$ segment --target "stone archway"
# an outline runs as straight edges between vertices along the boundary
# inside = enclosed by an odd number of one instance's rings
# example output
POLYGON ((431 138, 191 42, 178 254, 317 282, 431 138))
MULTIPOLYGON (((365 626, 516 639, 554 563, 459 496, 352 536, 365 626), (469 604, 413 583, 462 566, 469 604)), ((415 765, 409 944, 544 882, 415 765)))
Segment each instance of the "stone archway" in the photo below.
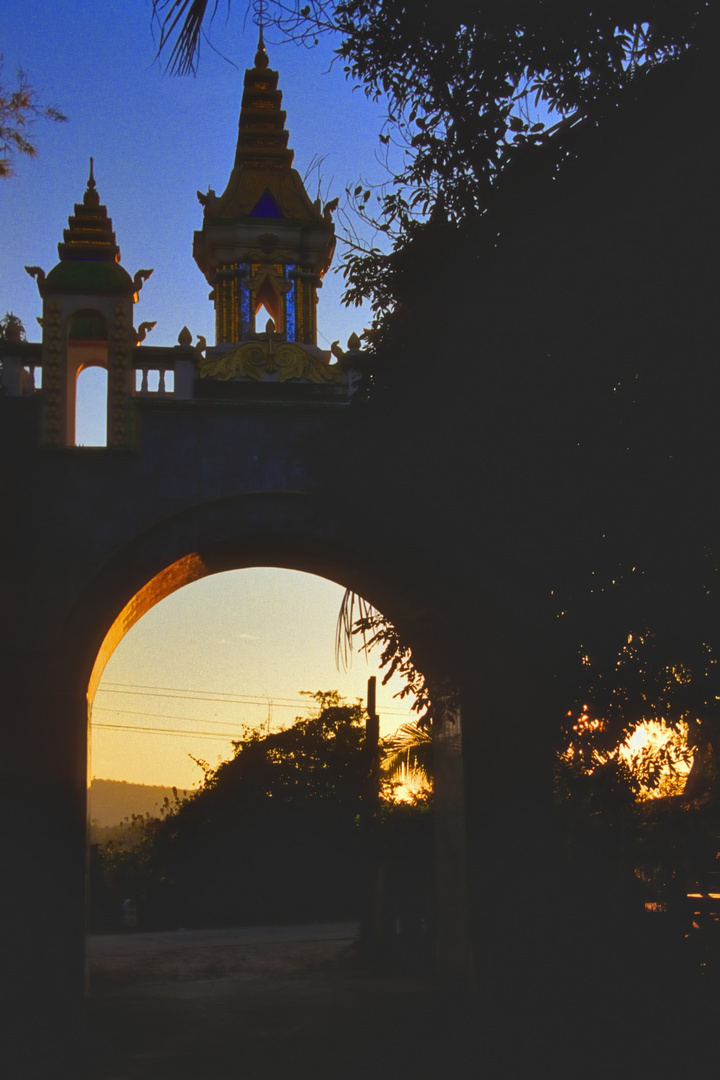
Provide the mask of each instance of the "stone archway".
MULTIPOLYGON (((52 711, 69 733, 65 756, 56 760, 57 772, 64 772, 65 787, 75 789, 76 821, 85 795, 87 711, 106 659, 127 631, 144 613, 170 593, 209 574, 261 564, 315 573, 361 592, 400 626, 412 642, 412 626, 421 607, 419 595, 390 577, 380 564, 355 550, 341 523, 304 495, 258 493, 197 505, 138 536, 86 578, 55 646, 52 681, 57 690, 52 711)), ((466 982, 472 976, 467 927, 464 859, 461 727, 456 703, 444 709, 438 729, 439 783, 436 794, 439 807, 438 892, 446 917, 440 920, 438 969, 445 977, 466 982)), ((73 882, 68 868, 66 889, 79 897, 80 881, 73 882)))
MULTIPOLYGON (((417 652, 421 663, 444 647, 443 664, 453 650, 435 631, 439 615, 425 594, 426 582, 416 582, 381 537, 359 535, 348 505, 314 492, 313 454, 333 451, 333 436, 346 400, 310 385, 291 402, 276 396, 274 383, 265 397, 202 398, 132 398, 128 405, 138 434, 137 446, 94 450, 37 445, 43 417, 41 394, 0 399, 0 459, 7 463, 1 479, 5 513, 0 584, 0 686, 4 717, 4 757, 1 767, 4 840, 10 864, 18 867, 4 901, 4 924, 18 929, 4 958, 10 982, 17 987, 18 1031, 29 1014, 62 1019, 61 1030, 70 1033, 82 999, 87 761, 87 696, 96 660, 116 619, 133 603, 138 609, 193 575, 261 564, 315 572, 354 589, 387 615, 417 652)), ((464 890, 463 769, 459 719, 449 712, 440 729, 448 735, 447 814, 440 860, 447 933, 440 949, 441 966, 454 979, 467 979, 467 925, 458 904, 464 890)))
MULTIPOLYGON (((42 1044, 68 1043, 68 1055, 76 1052, 84 979, 83 970, 88 698, 94 665, 110 630, 129 604, 139 610, 196 575, 261 564, 313 572, 353 588, 385 613, 424 659, 441 646, 432 633, 435 614, 420 582, 413 581, 381 541, 369 547, 344 509, 311 491, 299 445, 331 435, 324 406, 288 411, 238 407, 141 404, 142 450, 134 451, 37 450, 34 445, 36 398, 4 401, 7 422, 0 430, 4 459, 14 465, 3 476, 6 511, 0 659, 5 751, 2 766, 2 827, 12 883, 4 897, 4 922, 16 931, 5 954, 6 977, 16 990, 17 1031, 39 1011, 52 1033, 42 1044)), ((463 769, 459 719, 441 725, 448 737, 447 807, 439 869, 447 915, 440 951, 441 967, 450 978, 467 981, 469 954, 464 911, 463 769)))
MULTIPOLYGON (((299 537, 289 535, 286 524, 278 537, 263 535, 261 548, 250 535, 228 542, 204 544, 163 569, 136 592, 117 615, 102 641, 88 683, 89 712, 105 665, 125 634, 156 604, 188 584, 217 573, 262 564, 311 573, 361 592, 393 615, 394 622, 405 627, 406 640, 412 640, 414 615, 417 608, 417 596, 411 598, 383 577, 376 567, 359 565, 355 558, 350 565, 333 543, 326 546, 314 542, 304 550, 299 537)), ((438 683, 433 694, 437 774, 435 793, 438 823, 437 862, 437 895, 439 910, 437 972, 447 981, 465 986, 474 982, 473 965, 468 926, 463 777, 462 731, 459 695, 448 691, 447 679, 441 691, 438 683)), ((98 596, 95 584, 92 595, 98 596)))

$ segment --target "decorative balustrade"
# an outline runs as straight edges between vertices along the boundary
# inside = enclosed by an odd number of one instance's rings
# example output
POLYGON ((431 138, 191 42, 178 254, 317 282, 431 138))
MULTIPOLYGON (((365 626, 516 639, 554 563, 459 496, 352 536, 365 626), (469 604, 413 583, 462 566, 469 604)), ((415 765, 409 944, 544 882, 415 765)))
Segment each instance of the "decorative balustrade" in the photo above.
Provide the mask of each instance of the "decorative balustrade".
MULTIPOLYGON (((329 363, 330 354, 311 347, 288 343, 282 335, 276 334, 271 320, 265 334, 257 334, 237 346, 206 350, 204 339, 200 338, 200 345, 192 348, 190 333, 183 331, 179 345, 169 347, 137 346, 131 349, 129 364, 131 375, 129 395, 137 399, 186 401, 198 396, 206 400, 215 396, 226 399, 233 384, 247 397, 258 397, 258 392, 271 393, 274 386, 285 393, 304 384, 316 401, 320 390, 336 400, 351 398, 360 376, 357 364, 361 357, 359 339, 353 334, 345 352, 334 342, 331 350, 336 362, 329 363)), ((43 356, 41 343, 0 343, 0 385, 4 394, 11 397, 28 397, 43 389, 43 356)))
POLYGON ((153 358, 148 355, 149 349, 137 349, 133 361, 135 376, 133 395, 145 398, 158 398, 173 397, 175 392, 175 365, 174 358, 153 358))
POLYGON ((180 344, 173 347, 137 345, 133 351, 130 364, 134 370, 134 379, 131 393, 135 397, 145 399, 160 399, 187 400, 193 397, 193 384, 196 374, 196 366, 197 354, 190 344, 191 338, 189 332, 182 331, 180 344))

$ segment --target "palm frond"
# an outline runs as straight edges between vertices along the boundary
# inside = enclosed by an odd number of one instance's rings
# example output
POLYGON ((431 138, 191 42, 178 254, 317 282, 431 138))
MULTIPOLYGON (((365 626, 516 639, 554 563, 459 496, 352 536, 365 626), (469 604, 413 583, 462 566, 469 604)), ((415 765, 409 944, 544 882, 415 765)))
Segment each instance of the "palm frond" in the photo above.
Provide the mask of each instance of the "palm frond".
MULTIPOLYGON (((166 65, 166 70, 173 74, 185 75, 195 73, 203 27, 211 0, 153 0, 153 16, 160 24, 160 39, 157 52, 158 57, 166 50, 177 31, 166 65)), ((217 12, 220 0, 214 0, 208 22, 212 22, 217 12)), ((230 6, 230 0, 228 0, 228 11, 230 6)))
MULTIPOLYGON (((339 670, 347 670, 352 666, 354 636, 358 633, 357 622, 365 622, 378 614, 373 606, 352 590, 348 588, 343 595, 337 621, 336 632, 335 653, 336 665, 339 670)), ((362 630, 363 648, 367 649, 368 643, 364 629, 362 630)))
POLYGON ((433 742, 431 731, 418 723, 405 723, 392 736, 383 742, 382 773, 391 780, 403 780, 407 774, 418 773, 431 783, 433 774, 432 759, 433 742))

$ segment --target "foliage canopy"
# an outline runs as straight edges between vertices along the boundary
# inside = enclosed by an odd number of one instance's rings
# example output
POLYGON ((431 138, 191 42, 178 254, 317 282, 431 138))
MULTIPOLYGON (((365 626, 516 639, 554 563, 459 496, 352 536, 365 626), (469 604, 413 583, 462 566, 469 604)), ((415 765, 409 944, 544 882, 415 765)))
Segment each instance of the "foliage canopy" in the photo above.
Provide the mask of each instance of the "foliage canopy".
POLYGON ((22 341, 26 340, 26 333, 25 328, 20 318, 12 313, 8 312, 0 319, 0 341, 22 341))
POLYGON ((272 811, 307 808, 318 810, 345 813, 354 818, 361 804, 367 775, 365 752, 364 708, 359 704, 347 705, 336 690, 309 694, 318 706, 317 714, 309 719, 299 719, 287 729, 267 734, 256 730, 249 732, 246 739, 234 743, 235 757, 212 770, 206 770, 204 785, 192 801, 200 809, 205 803, 209 808, 218 803, 232 802, 235 813, 242 814, 253 808, 272 805, 272 811))
MULTIPOLYGON (((314 0, 310 3, 273 1, 264 18, 284 36, 311 45, 319 33, 331 33, 338 42, 336 52, 348 77, 357 82, 368 95, 388 102, 387 128, 381 141, 398 140, 407 160, 392 181, 397 190, 383 197, 384 222, 407 227, 414 213, 425 213, 438 204, 452 221, 485 207, 498 176, 527 145, 544 140, 548 123, 578 112, 592 116, 617 103, 619 97, 651 68, 677 57, 703 39, 713 16, 711 0, 692 0, 679 6, 674 0, 605 0, 601 3, 528 0, 484 3, 456 0, 439 5, 432 0, 314 0)), ((195 70, 204 28, 217 14, 218 0, 154 0, 153 12, 160 25, 159 54, 168 53, 168 68, 181 74, 195 70)))
MULTIPOLYGON (((364 446, 362 469, 352 479, 356 503, 373 506, 398 560, 397 570, 443 586, 454 623, 467 631, 467 670, 473 672, 478 631, 471 596, 487 584, 472 562, 478 550, 529 615, 547 628, 548 665, 557 688, 556 718, 569 709, 573 722, 586 702, 602 726, 586 734, 600 754, 618 745, 643 718, 687 724, 698 763, 720 744, 712 607, 717 579, 717 510, 707 490, 707 463, 717 459, 717 427, 710 403, 717 400, 718 377, 706 328, 712 304, 706 267, 712 259, 706 208, 714 203, 703 153, 712 106, 690 77, 709 68, 718 28, 718 5, 708 0, 604 0, 600 3, 529 0, 483 3, 422 0, 277 1, 269 4, 264 24, 308 45, 322 32, 334 36, 338 61, 366 93, 389 103, 381 144, 401 154, 376 202, 358 184, 356 207, 393 241, 390 254, 376 246, 346 257, 347 302, 370 300, 376 314, 366 388, 372 414, 348 424, 347 446, 364 446), (437 528, 450 521, 465 557, 438 559, 437 528), (452 375, 438 395, 439 357, 452 357, 452 375), (630 658, 622 643, 631 632, 643 656, 630 658), (442 302, 455 312, 451 334, 440 315, 442 302), (688 106, 671 116, 680 89, 688 106), (578 645, 591 662, 577 672, 578 645)), ((203 27, 218 7, 201 0, 155 0, 163 34, 160 46, 176 70, 193 68, 203 27)), ((410 659, 387 626, 367 622, 363 627, 386 648, 389 667, 410 659)), ((345 471, 333 490, 342 499, 345 471)))
MULTIPOLYGON (((94 850, 93 876, 96 912, 129 894, 137 899, 148 923, 199 925, 362 914, 367 901, 372 853, 381 839, 396 860, 405 857, 395 850, 409 828, 412 833, 411 810, 382 803, 379 812, 371 791, 373 758, 365 744, 364 709, 358 704, 348 706, 336 691, 309 694, 317 705, 317 714, 275 733, 252 732, 236 745, 235 757, 214 769, 203 763, 205 782, 192 797, 167 804, 162 819, 137 823, 142 835, 132 850, 111 845, 107 851, 94 850)), ((422 819, 422 861, 424 867, 433 842, 427 802, 416 809, 422 819)))

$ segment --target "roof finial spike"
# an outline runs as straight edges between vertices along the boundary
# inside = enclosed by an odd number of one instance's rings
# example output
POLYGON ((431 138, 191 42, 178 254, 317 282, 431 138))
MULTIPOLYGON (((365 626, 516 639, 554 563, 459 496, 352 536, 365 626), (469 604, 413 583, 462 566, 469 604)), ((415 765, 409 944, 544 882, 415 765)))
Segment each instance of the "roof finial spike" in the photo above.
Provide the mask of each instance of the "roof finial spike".
POLYGON ((253 0, 253 9, 254 7, 253 19, 254 23, 259 26, 261 35, 261 43, 262 41, 262 30, 265 19, 267 7, 267 0, 253 0))
POLYGON ((264 24, 266 12, 267 0, 253 0, 254 11, 253 20, 258 27, 259 31, 258 45, 255 60, 255 68, 266 68, 269 62, 267 56, 264 41, 264 24))
POLYGON ((84 206, 96 207, 100 205, 99 196, 96 187, 93 168, 94 162, 92 157, 90 157, 90 171, 86 190, 83 199, 84 206))

